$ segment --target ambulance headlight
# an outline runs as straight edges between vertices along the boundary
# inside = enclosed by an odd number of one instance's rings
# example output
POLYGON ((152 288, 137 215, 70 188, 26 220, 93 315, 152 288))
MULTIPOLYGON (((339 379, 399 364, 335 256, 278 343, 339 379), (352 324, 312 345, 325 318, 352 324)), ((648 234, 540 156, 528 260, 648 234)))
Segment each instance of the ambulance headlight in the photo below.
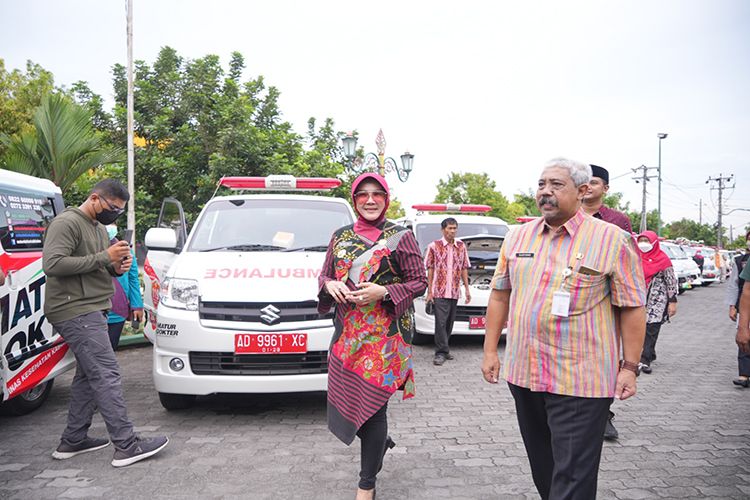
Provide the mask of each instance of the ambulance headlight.
POLYGON ((161 302, 168 307, 183 309, 194 311, 198 310, 199 292, 197 280, 171 278, 167 278, 163 283, 160 294, 161 302))

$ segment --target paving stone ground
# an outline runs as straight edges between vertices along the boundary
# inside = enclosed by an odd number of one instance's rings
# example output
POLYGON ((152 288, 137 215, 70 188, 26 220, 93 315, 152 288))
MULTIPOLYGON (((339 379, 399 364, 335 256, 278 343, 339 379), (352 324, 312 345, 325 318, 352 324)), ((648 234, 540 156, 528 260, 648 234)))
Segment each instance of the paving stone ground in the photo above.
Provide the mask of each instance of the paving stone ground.
MULTIPOLYGON (((0 417, 0 499, 88 498, 159 499, 166 498, 353 499, 358 470, 359 447, 342 445, 325 428, 325 394, 218 396, 201 398, 192 410, 167 413, 160 405, 151 380, 150 347, 118 351, 130 415, 143 434, 167 433, 172 443, 160 455, 122 470, 110 466, 112 448, 57 462, 50 457, 65 423, 71 373, 60 378, 44 408, 22 418, 0 417)), ((721 284, 682 294, 676 319, 663 327, 653 374, 640 376, 637 397, 613 404, 620 441, 605 444, 599 479, 599 498, 631 499, 654 498, 750 499, 750 389, 742 390, 730 384, 737 371, 733 324, 728 322, 721 284)), ((430 346, 415 346, 417 397, 405 402, 393 397, 389 411, 390 430, 398 446, 388 455, 378 482, 378 499, 442 499, 537 498, 517 425, 513 403, 506 385, 486 385, 480 376, 481 339, 455 339, 453 350, 456 360, 434 368, 430 346)), ((105 436, 104 423, 97 415, 91 434, 105 436)))

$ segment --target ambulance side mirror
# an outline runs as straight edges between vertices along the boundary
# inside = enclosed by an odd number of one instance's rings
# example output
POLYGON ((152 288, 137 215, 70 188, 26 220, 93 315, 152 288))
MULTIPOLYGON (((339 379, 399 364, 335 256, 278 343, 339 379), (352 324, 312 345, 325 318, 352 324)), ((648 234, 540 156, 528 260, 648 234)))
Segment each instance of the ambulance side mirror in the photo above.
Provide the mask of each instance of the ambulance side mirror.
POLYGON ((167 228, 150 228, 145 235, 145 241, 146 247, 150 250, 176 252, 178 251, 177 244, 177 236, 175 230, 167 228))

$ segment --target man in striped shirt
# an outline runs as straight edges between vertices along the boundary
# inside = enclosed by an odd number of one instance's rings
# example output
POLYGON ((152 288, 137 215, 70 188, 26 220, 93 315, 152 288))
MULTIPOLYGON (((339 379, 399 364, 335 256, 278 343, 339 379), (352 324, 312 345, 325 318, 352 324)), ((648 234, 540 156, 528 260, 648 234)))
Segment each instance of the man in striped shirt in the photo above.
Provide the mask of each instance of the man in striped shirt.
POLYGON ((645 309, 646 289, 640 259, 633 240, 616 226, 586 215, 581 209, 581 201, 587 192, 591 173, 589 165, 559 157, 546 165, 539 180, 536 198, 542 217, 517 228, 507 236, 500 253, 488 307, 482 371, 487 382, 497 383, 500 371, 497 347, 502 325, 508 319, 508 332, 502 376, 507 382, 515 401, 519 425, 531 466, 534 483, 543 499, 592 498, 596 496, 598 471, 605 425, 613 398, 626 399, 636 394, 636 372, 645 333, 645 309), (620 336, 616 334, 615 315, 620 312, 620 336))

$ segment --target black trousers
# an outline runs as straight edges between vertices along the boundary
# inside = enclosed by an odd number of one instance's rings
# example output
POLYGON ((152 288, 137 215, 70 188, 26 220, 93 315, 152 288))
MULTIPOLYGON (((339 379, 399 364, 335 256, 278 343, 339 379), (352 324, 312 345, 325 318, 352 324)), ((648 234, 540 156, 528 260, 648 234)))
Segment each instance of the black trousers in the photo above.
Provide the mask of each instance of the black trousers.
POLYGON ((656 353, 655 348, 658 338, 661 326, 661 323, 647 323, 643 349, 641 355, 641 363, 649 365, 656 359, 656 353))
POLYGON ((387 403, 361 426, 356 435, 361 439, 361 464, 359 488, 366 490, 375 489, 376 477, 382 466, 388 433, 387 418, 387 403))
POLYGON ((445 355, 449 353, 449 339, 453 329, 458 299, 434 298, 435 336, 434 334, 435 352, 436 355, 441 354, 445 355))
POLYGON ((119 340, 124 327, 125 321, 121 322, 113 323, 108 323, 108 332, 110 340, 113 350, 116 350, 119 343, 119 340))
POLYGON ((584 398, 533 391, 508 383, 510 390, 515 400, 518 422, 531 467, 533 480, 542 500, 590 500, 596 498, 598 473, 605 427, 612 398, 584 398))

